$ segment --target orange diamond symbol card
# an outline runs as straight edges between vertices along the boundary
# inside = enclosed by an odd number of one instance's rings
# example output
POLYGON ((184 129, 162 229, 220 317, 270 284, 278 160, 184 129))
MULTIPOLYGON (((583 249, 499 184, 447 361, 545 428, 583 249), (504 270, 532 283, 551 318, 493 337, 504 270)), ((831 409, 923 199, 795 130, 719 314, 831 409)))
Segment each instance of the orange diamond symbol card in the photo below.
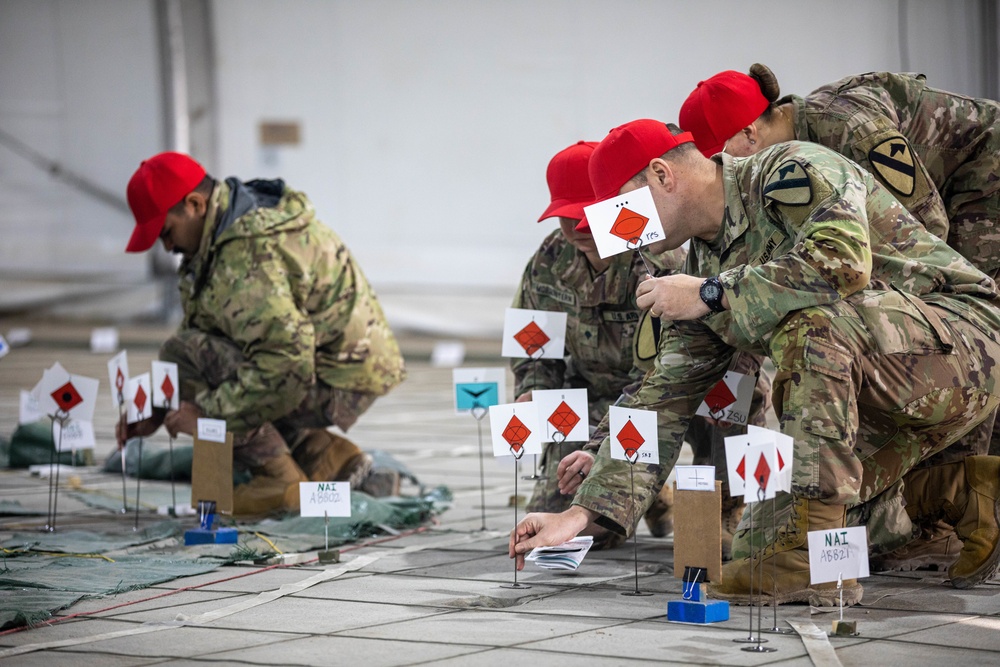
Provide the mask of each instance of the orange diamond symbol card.
POLYGON ((648 186, 586 207, 585 213, 600 256, 606 258, 630 250, 635 250, 664 239, 663 228, 648 186))
POLYGON ((749 426, 748 433, 724 438, 730 493, 733 496, 745 495, 745 502, 756 502, 758 489, 763 487, 766 499, 773 498, 778 491, 790 491, 793 453, 793 438, 779 432, 764 428, 749 426), (761 475, 765 477, 761 485, 761 475))
POLYGON ((776 449, 776 461, 777 466, 774 473, 776 477, 775 484, 776 491, 790 492, 791 486, 793 463, 793 448, 794 442, 793 438, 780 432, 748 424, 748 435, 758 438, 763 442, 774 442, 776 449))
POLYGON ((611 438, 611 455, 613 459, 624 460, 632 463, 659 464, 657 424, 657 415, 655 411, 642 410, 613 406, 608 409, 611 438))
POLYGON ((532 400, 538 407, 538 411, 544 423, 544 432, 541 437, 542 442, 583 442, 589 440, 589 427, 587 390, 583 388, 577 389, 537 390, 532 391, 532 400))
POLYGON ((628 242, 635 245, 638 239, 642 239, 642 234, 649 220, 649 218, 633 211, 625 206, 622 206, 616 219, 610 230, 611 234, 628 242))
POLYGON ((519 460, 524 454, 541 454, 541 443, 538 432, 538 415, 537 406, 531 402, 493 405, 489 408, 491 432, 494 452, 495 456, 512 456, 519 460))
POLYGON ((519 458, 522 453, 523 445, 531 434, 531 430, 526 427, 515 414, 510 419, 501 434, 504 440, 508 443, 515 458, 519 458))
POLYGON ((773 472, 777 470, 777 449, 773 441, 749 446, 746 451, 746 474, 744 497, 744 502, 749 503, 774 498, 777 490, 777 475, 773 472))
POLYGON ((150 383, 150 376, 147 372, 129 379, 126 389, 127 422, 130 424, 152 417, 152 405, 149 399, 151 394, 150 383))
POLYGON ((567 314, 561 312, 508 308, 505 313, 504 329, 501 356, 538 359, 543 358, 563 359, 564 354, 567 314))
POLYGON ((716 419, 740 425, 747 425, 750 406, 756 381, 756 376, 743 374, 732 371, 727 371, 721 380, 711 388, 696 411, 697 415, 716 419))
POLYGON ((178 373, 177 364, 170 362, 152 361, 152 395, 153 407, 175 410, 179 408, 179 398, 177 393, 178 381, 178 373))
POLYGON ((534 356, 543 351, 545 344, 549 342, 550 337, 532 320, 513 336, 514 340, 522 347, 529 356, 534 356))
POLYGON ((580 422, 580 418, 564 400, 549 416, 547 421, 564 437, 570 433, 576 424, 580 422))

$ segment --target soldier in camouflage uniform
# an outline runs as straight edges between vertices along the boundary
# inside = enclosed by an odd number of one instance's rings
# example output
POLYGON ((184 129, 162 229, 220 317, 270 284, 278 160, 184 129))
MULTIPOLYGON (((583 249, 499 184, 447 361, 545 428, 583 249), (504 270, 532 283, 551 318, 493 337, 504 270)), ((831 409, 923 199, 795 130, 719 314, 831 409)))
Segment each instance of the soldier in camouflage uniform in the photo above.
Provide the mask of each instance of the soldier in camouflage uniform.
MULTIPOLYGON (((778 142, 796 139, 820 143, 848 157, 872 173, 930 232, 940 237, 994 280, 1000 271, 1000 135, 994 130, 1000 120, 1000 105, 993 101, 954 94, 926 86, 924 75, 877 72, 848 77, 815 90, 804 98, 792 94, 781 98, 778 82, 768 67, 754 63, 748 75, 728 70, 699 83, 680 109, 680 126, 692 132, 698 147, 707 157, 724 149, 733 156, 747 156, 778 142)), ((939 521, 923 526, 923 539, 898 551, 877 557, 872 564, 879 569, 947 568, 958 556, 959 543, 952 530, 939 521)), ((976 431, 921 466, 953 463, 973 454, 1000 454, 1000 426, 990 417, 976 431)))
MULTIPOLYGON (((929 469, 916 484, 902 484, 903 477, 920 461, 948 447, 989 415, 1000 402, 999 296, 995 282, 920 225, 869 173, 823 146, 798 142, 782 143, 745 160, 719 154, 709 161, 694 148, 690 133, 675 134, 660 122, 643 120, 614 129, 596 150, 590 164, 591 181, 599 197, 606 198, 649 184, 671 246, 691 240, 685 273, 641 283, 637 304, 675 323, 661 338, 656 366, 628 406, 658 411, 660 466, 635 467, 636 486, 652 487, 670 472, 686 425, 705 393, 722 375, 736 349, 769 355, 775 366, 775 408, 782 432, 794 439, 791 517, 766 546, 752 556, 756 572, 764 572, 764 596, 775 590, 775 601, 833 604, 838 592, 834 584, 810 585, 806 532, 845 526, 848 506, 879 504, 880 511, 866 514, 874 541, 896 533, 902 542, 912 538, 911 521, 935 512, 952 522, 964 548, 949 573, 956 588, 972 587, 995 573, 1000 557, 1000 458, 972 456, 946 469, 929 469), (923 493, 935 474, 946 479, 947 496, 930 499, 923 493)), ((569 511, 557 515, 529 514, 511 534, 510 556, 518 558, 536 545, 558 543, 592 522, 622 532, 630 517, 628 464, 610 459, 608 439, 569 511)), ((722 578, 709 589, 717 597, 745 603, 750 592, 749 557, 723 566, 722 578)), ((854 579, 843 582, 845 603, 859 602, 863 589, 854 579)))
POLYGON ((171 433, 194 433, 197 417, 223 418, 234 435, 234 463, 256 476, 250 484, 238 486, 233 497, 238 513, 295 507, 298 481, 348 479, 365 488, 372 459, 347 440, 325 431, 333 424, 346 431, 375 400, 401 382, 405 375, 403 360, 374 293, 346 246, 334 232, 318 221, 308 199, 279 180, 242 182, 234 177, 218 183, 187 155, 164 152, 145 161, 129 182, 128 198, 137 222, 127 251, 147 251, 159 237, 168 251, 182 254, 180 288, 184 317, 178 333, 163 344, 160 358, 179 364, 181 409, 134 426, 133 432, 151 433, 163 422, 171 433))
MULTIPOLYGON (((596 142, 580 142, 555 154, 546 171, 552 201, 538 221, 558 217, 561 228, 548 235, 527 266, 512 307, 567 313, 566 354, 564 360, 517 358, 511 360, 517 400, 530 400, 533 389, 587 388, 591 430, 606 417, 609 407, 639 387, 642 377, 652 366, 659 323, 635 305, 635 288, 647 274, 647 265, 657 276, 677 273, 684 261, 684 250, 644 251, 646 265, 637 253, 624 253, 601 259, 584 219, 583 207, 594 200, 586 167, 596 142), (642 341, 649 352, 637 347, 642 341), (643 336, 639 336, 641 316, 643 336)), ((588 473, 600 441, 547 443, 543 455, 543 477, 537 482, 527 507, 528 511, 558 512, 568 508, 580 477, 588 473), (589 460, 572 457, 583 448, 592 452, 589 460), (564 474, 571 465, 572 473, 564 474)), ((724 437, 736 431, 711 424, 696 416, 698 428, 689 430, 688 439, 693 449, 711 462, 713 447, 720 449, 724 437)), ((644 517, 652 535, 663 537, 672 531, 672 492, 665 484, 644 517)), ((753 422, 763 426, 769 383, 765 375, 759 384, 753 422)), ((742 512, 741 502, 729 500, 725 521, 734 529, 742 512)), ((751 373, 759 371, 759 364, 752 364, 751 373)))
POLYGON ((875 72, 848 77, 821 87, 806 96, 789 95, 779 99, 780 90, 776 79, 768 67, 756 63, 747 75, 728 70, 702 82, 683 104, 679 116, 680 127, 693 133, 698 147, 707 157, 724 149, 733 156, 746 156, 782 141, 796 140, 817 142, 850 158, 874 175, 929 231, 943 239, 981 270, 996 279, 1000 270, 1000 137, 995 130, 1000 120, 1000 104, 991 100, 968 97, 928 87, 922 74, 875 72))

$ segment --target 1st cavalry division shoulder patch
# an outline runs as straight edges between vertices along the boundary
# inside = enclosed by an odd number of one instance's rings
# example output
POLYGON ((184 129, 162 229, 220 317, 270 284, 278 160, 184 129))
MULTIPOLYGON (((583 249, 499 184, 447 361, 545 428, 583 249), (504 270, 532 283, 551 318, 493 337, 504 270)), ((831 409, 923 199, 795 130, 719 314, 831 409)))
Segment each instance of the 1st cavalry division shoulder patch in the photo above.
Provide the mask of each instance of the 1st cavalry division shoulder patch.
POLYGON ((634 339, 633 348, 633 353, 635 358, 641 361, 647 361, 654 358, 657 354, 661 331, 659 318, 651 317, 649 309, 642 312, 640 323, 634 339))
POLYGON ((802 206, 810 203, 812 196, 811 184, 808 176, 798 162, 790 160, 781 164, 772 174, 763 188, 763 194, 766 199, 782 204, 793 206, 802 206))
POLYGON ((912 151, 906 139, 901 136, 895 136, 879 143, 869 151, 868 158, 878 178, 900 195, 908 197, 913 194, 915 186, 915 167, 912 151))

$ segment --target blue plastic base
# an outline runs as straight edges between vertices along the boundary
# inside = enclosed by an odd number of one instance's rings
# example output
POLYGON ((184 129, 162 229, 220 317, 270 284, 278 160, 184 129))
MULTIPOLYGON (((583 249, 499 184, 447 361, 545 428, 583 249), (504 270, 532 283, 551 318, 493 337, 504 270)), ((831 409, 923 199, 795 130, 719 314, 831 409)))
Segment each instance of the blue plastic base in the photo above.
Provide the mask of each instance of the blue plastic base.
POLYGON ((200 528, 185 530, 184 540, 186 546, 202 544, 233 544, 237 543, 238 531, 234 528, 220 528, 209 530, 200 528))
POLYGON ((698 601, 675 600, 668 602, 667 611, 668 621, 677 622, 703 624, 725 621, 729 620, 729 603, 725 601, 702 602, 698 601))

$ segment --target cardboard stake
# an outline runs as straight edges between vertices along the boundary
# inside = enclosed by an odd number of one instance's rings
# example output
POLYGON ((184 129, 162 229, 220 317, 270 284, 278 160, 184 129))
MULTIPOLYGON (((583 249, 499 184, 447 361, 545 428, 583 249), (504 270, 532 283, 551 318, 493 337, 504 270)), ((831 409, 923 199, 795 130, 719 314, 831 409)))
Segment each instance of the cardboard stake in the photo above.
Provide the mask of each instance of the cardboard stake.
POLYGON ((232 433, 227 432, 223 443, 202 440, 195 436, 193 449, 191 506, 196 506, 200 500, 215 500, 217 512, 224 514, 233 514, 233 438, 232 433))

